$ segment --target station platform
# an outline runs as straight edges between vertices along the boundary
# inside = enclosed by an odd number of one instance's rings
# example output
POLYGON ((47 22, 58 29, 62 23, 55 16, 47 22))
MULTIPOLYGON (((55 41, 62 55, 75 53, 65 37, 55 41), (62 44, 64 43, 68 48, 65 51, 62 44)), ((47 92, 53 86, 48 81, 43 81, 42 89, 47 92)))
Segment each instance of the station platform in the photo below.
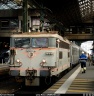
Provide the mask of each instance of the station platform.
POLYGON ((86 73, 82 73, 81 71, 81 67, 79 63, 74 69, 69 72, 68 73, 68 74, 63 77, 52 86, 43 93, 47 93, 48 95, 48 93, 59 94, 70 94, 71 93, 72 94, 77 93, 75 94, 79 93, 83 94, 84 93, 90 93, 94 94, 94 66, 92 65, 93 66, 89 66, 89 64, 87 61, 86 73))

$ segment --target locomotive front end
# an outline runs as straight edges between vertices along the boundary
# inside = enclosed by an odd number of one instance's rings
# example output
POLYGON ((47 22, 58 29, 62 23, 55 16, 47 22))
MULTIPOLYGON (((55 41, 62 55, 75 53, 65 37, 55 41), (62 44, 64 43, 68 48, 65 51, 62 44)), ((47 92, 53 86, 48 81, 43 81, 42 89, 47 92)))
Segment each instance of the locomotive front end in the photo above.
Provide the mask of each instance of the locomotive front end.
POLYGON ((54 38, 42 37, 28 37, 24 36, 26 37, 20 37, 12 38, 11 44, 15 47, 11 47, 10 50, 10 75, 12 76, 25 78, 25 81, 26 85, 30 85, 39 86, 40 78, 43 77, 51 76, 50 68, 51 70, 51 68, 56 66, 56 49, 53 47, 51 46, 55 46, 54 43, 52 44, 55 40, 54 38), (14 43, 13 41, 14 39, 14 43))

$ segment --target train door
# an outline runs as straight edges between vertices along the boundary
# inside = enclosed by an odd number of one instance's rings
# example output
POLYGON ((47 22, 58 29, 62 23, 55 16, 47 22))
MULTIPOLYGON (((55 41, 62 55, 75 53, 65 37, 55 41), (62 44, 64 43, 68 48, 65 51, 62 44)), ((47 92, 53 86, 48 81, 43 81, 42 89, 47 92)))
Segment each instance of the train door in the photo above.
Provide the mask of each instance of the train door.
POLYGON ((57 67, 59 67, 59 63, 60 61, 59 57, 60 51, 59 53, 60 49, 60 40, 58 39, 56 40, 57 48, 57 59, 56 57, 57 61, 56 59, 57 63, 57 67))

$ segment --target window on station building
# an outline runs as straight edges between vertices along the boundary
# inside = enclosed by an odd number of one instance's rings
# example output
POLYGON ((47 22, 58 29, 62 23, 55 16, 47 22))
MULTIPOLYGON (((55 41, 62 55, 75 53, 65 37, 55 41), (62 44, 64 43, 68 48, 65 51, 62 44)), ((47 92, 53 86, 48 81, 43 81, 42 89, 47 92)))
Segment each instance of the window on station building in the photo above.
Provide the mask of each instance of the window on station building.
POLYGON ((0 22, 0 26, 1 30, 11 29, 15 29, 18 28, 18 20, 16 19, 1 19, 0 22))
POLYGON ((2 20, 1 23, 1 29, 5 28, 9 28, 9 20, 2 20))
POLYGON ((70 28, 70 32, 72 32, 72 28, 70 28))
POLYGON ((12 19, 14 20, 10 20, 10 28, 17 28, 19 23, 18 24, 18 20, 16 19, 12 19))
POLYGON ((85 32, 88 33, 92 33, 93 29, 88 27, 87 27, 85 32))
POLYGON ((82 17, 84 17, 88 15, 89 14, 91 14, 92 10, 91 10, 93 7, 92 2, 94 1, 88 0, 78 0, 79 6, 81 13, 82 17))

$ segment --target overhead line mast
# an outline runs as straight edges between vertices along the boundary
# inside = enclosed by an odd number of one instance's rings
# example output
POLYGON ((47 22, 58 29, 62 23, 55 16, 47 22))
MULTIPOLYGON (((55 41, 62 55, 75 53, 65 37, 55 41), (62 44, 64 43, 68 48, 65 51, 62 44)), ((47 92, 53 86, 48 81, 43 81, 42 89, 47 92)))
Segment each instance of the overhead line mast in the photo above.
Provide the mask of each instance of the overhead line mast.
POLYGON ((62 34, 64 37, 64 33, 65 29, 62 23, 56 20, 55 17, 54 17, 49 13, 51 13, 53 12, 49 9, 45 7, 42 7, 44 6, 39 4, 34 0, 28 0, 29 5, 32 6, 34 4, 38 10, 39 8, 40 10, 40 20, 41 24, 40 22, 40 28, 41 30, 39 31, 42 31, 42 29, 44 21, 44 17, 46 17, 50 22, 55 24, 58 28, 60 32, 59 31, 60 36, 62 34), (48 13, 48 11, 49 11, 49 12, 48 13))

